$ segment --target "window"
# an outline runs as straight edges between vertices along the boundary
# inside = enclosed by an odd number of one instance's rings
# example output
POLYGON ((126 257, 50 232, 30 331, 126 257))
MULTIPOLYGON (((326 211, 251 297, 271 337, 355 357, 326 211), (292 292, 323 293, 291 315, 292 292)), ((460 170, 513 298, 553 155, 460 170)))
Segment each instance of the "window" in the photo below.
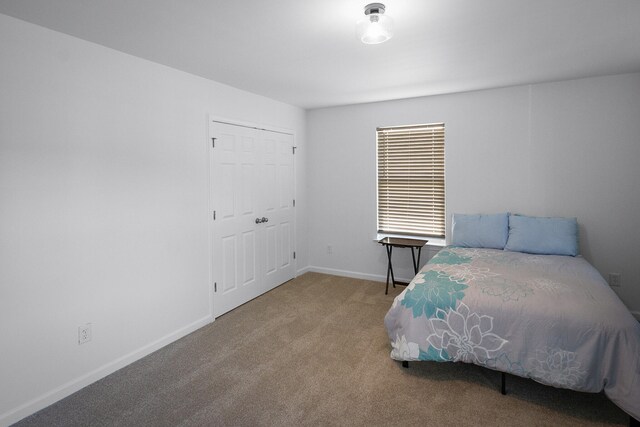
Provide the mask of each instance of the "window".
POLYGON ((378 196, 378 233, 407 234, 419 236, 445 237, 445 187, 444 164, 444 123, 377 128, 378 196))

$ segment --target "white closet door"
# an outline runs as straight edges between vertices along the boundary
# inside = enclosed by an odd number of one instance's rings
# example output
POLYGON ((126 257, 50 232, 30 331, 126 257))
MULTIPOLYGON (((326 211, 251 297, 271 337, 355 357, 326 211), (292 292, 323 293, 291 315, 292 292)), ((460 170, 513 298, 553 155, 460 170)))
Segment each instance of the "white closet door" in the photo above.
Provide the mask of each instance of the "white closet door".
POLYGON ((240 126, 212 122, 211 133, 215 140, 215 146, 211 150, 211 201, 216 213, 212 228, 212 255, 213 277, 217 290, 214 294, 214 317, 217 317, 292 278, 295 270, 292 260, 294 239, 293 230, 293 169, 292 136, 240 126))
POLYGON ((262 210, 269 221, 263 224, 265 233, 264 248, 266 259, 263 272, 265 277, 264 290, 269 290, 294 277, 293 248, 294 215, 293 208, 294 189, 293 160, 292 146, 294 138, 290 135, 272 132, 263 132, 263 142, 264 152, 261 160, 263 169, 262 192, 264 199, 262 205, 262 210))

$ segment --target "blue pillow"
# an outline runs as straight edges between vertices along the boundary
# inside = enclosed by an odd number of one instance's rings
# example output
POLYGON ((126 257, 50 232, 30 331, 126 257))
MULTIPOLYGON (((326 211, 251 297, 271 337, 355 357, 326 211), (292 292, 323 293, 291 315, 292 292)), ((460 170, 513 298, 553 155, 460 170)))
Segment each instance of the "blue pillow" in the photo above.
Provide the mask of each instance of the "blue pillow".
POLYGON ((508 213, 485 215, 480 214, 474 215, 456 214, 454 213, 452 217, 452 237, 451 244, 455 246, 466 247, 488 248, 503 249, 507 241, 508 235, 508 213))
POLYGON ((517 215, 509 215, 509 234, 507 243, 504 249, 510 251, 514 251, 537 254, 558 255, 565 255, 576 256, 578 253, 578 226, 576 218, 559 218, 533 217, 517 215))

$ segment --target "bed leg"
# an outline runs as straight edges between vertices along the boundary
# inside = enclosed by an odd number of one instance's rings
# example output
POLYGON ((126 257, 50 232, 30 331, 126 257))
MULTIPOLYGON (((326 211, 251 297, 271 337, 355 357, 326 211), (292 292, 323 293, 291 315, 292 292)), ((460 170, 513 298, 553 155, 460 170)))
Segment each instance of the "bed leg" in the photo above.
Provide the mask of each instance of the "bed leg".
POLYGON ((409 362, 407 361, 402 361, 402 367, 404 368, 408 368, 409 366, 409 362))
POLYGON ((506 375, 503 371, 501 374, 501 393, 502 395, 506 395, 506 375))
POLYGON ((640 427, 640 421, 631 416, 629 418, 629 427, 640 427))

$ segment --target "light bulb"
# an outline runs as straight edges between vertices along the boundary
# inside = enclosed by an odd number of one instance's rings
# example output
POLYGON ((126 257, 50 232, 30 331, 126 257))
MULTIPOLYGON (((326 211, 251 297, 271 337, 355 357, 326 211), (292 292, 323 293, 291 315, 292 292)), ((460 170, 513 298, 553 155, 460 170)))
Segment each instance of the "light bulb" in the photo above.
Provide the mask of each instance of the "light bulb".
POLYGON ((378 44, 388 40, 393 36, 392 19, 385 15, 383 15, 384 9, 372 11, 365 9, 365 18, 357 22, 357 33, 360 40, 366 44, 378 44))

